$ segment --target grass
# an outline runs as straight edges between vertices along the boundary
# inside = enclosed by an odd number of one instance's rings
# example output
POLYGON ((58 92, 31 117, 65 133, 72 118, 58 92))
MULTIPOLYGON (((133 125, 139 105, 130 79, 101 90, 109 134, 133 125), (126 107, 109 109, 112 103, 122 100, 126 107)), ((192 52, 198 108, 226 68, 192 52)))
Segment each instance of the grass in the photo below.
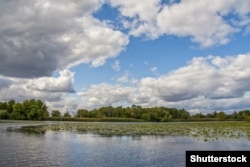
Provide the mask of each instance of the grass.
POLYGON ((19 131, 23 132, 34 133, 44 133, 47 131, 65 131, 81 133, 90 133, 107 136, 138 135, 171 135, 185 136, 195 138, 198 140, 209 141, 207 140, 231 139, 240 139, 245 138, 250 140, 250 123, 244 122, 191 122, 185 123, 181 122, 177 123, 113 123, 87 122, 83 123, 75 122, 57 122, 36 126, 25 126, 21 127, 19 131))

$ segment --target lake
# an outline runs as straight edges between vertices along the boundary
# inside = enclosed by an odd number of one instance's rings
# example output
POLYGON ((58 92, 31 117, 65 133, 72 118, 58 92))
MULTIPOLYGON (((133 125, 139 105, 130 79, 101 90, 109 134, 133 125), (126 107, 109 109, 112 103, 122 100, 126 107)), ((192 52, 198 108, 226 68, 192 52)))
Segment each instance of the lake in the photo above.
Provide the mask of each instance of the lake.
POLYGON ((0 124, 0 166, 7 167, 23 166, 27 167, 31 166, 34 167, 38 166, 43 167, 54 167, 58 166, 67 167, 84 167, 136 167, 140 166, 145 167, 167 167, 165 166, 178 167, 185 166, 185 150, 249 150, 250 146, 249 138, 242 138, 238 139, 226 138, 215 140, 198 140, 195 138, 189 136, 173 135, 111 135, 107 136, 89 132, 83 133, 74 130, 68 131, 60 131, 47 130, 43 133, 27 133, 14 130, 8 130, 9 128, 18 129, 22 126, 26 125, 51 124, 50 122, 35 123, 29 122, 28 123, 22 122, 10 123, 4 122, 0 124))

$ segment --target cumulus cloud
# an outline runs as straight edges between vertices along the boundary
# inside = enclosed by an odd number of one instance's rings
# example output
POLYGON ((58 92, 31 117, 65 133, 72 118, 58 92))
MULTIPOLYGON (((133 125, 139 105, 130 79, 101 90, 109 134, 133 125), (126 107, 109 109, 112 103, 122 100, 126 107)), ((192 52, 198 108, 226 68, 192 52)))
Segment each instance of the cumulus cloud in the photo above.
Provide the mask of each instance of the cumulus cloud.
POLYGON ((75 115, 78 108, 78 105, 81 104, 80 98, 78 96, 74 96, 67 94, 63 93, 61 96, 61 100, 57 101, 49 101, 46 103, 50 111, 54 110, 58 110, 62 112, 61 113, 69 112, 72 116, 75 115))
POLYGON ((128 37, 124 34, 118 31, 114 30, 107 24, 93 18, 92 13, 98 9, 103 4, 102 0, 73 1, 61 0, 38 0, 40 1, 25 0, 17 1, 12 0, 8 1, 0 1, 1 8, 0 13, 1 14, 0 21, 1 26, 0 29, 0 73, 5 76, 28 78, 47 76, 51 76, 56 69, 64 69, 80 63, 90 63, 96 67, 104 64, 106 59, 117 56, 124 48, 128 43, 128 37))
POLYGON ((59 72, 60 76, 58 78, 48 77, 44 77, 36 79, 31 80, 28 85, 27 87, 34 90, 49 92, 63 92, 74 93, 73 82, 74 84, 74 73, 68 70, 64 70, 59 72))
POLYGON ((63 93, 71 93, 75 91, 73 87, 74 81, 73 76, 74 78, 74 73, 68 70, 64 70, 59 72, 59 76, 57 78, 51 77, 46 77, 31 79, 19 78, 15 78, 7 79, 9 78, 2 77, 3 79, 8 81, 8 86, 7 86, 0 88, 0 95, 1 93, 0 101, 7 101, 10 99, 14 99, 20 101, 31 98, 38 98, 45 101, 56 101, 60 100, 63 93))
POLYGON ((250 60, 250 54, 243 54, 235 56, 228 56, 223 58, 218 56, 196 57, 189 61, 187 65, 158 77, 146 77, 141 79, 133 85, 128 86, 122 85, 112 85, 105 83, 94 85, 78 94, 83 97, 84 104, 87 106, 102 106, 111 105, 117 102, 122 101, 132 104, 137 104, 145 107, 158 106, 162 106, 184 108, 193 112, 210 112, 216 110, 232 111, 238 109, 244 109, 250 106, 248 102, 250 98, 249 94, 250 90, 250 70, 248 63, 250 60))
MULTIPOLYGON (((73 1, 63 0, 42 0, 36 1, 30 0, 8 1, 0 1, 0 84, 0 100, 3 101, 11 99, 22 100, 30 98, 39 98, 45 101, 50 107, 73 111, 79 104, 85 107, 92 107, 105 106, 124 101, 144 106, 169 106, 189 109, 193 111, 211 109, 218 109, 241 108, 248 105, 250 88, 248 83, 250 82, 250 69, 248 63, 250 59, 250 54, 224 57, 214 56, 193 58, 187 65, 166 74, 155 77, 147 77, 135 80, 130 73, 126 72, 116 81, 120 84, 111 85, 106 83, 96 84, 72 97, 68 93, 74 93, 74 73, 67 69, 82 63, 87 63, 94 67, 102 66, 107 59, 118 56, 129 43, 129 35, 138 37, 142 36, 151 39, 155 39, 163 35, 174 35, 180 37, 188 37, 194 42, 199 43, 202 47, 206 47, 229 42, 231 35, 240 31, 245 31, 245 35, 250 33, 249 15, 250 11, 250 0, 205 0, 201 1, 189 0, 175 1, 171 0, 167 3, 160 0, 133 1, 129 0, 77 0, 73 1), (117 8, 120 13, 119 18, 127 30, 128 35, 118 30, 122 27, 115 27, 107 20, 101 21, 94 17, 93 13, 97 11, 104 3, 108 3, 112 7, 117 8), (59 77, 53 77, 54 71, 59 71, 59 77), (82 104, 78 99, 82 96, 82 104)), ((112 67, 115 71, 120 71, 120 61, 115 61, 112 67)), ((157 68, 153 67, 151 72, 157 72, 157 68)), ((145 65, 150 64, 145 61, 145 65)))
POLYGON ((137 86, 137 93, 133 97, 133 101, 146 106, 150 106, 154 105, 161 106, 168 106, 188 109, 189 111, 210 112, 214 110, 221 110, 228 111, 244 109, 250 107, 249 102, 248 104, 250 87, 248 83, 250 82, 250 69, 247 63, 250 59, 250 54, 243 54, 236 56, 230 56, 222 58, 218 56, 198 57, 192 59, 187 65, 164 75, 155 78, 149 77, 141 79, 137 86))
POLYGON ((126 28, 130 29, 130 34, 136 36, 145 35, 151 38, 155 38, 159 36, 158 31, 156 26, 155 28, 156 22, 155 18, 156 18, 160 9, 160 0, 147 0, 143 1, 143 3, 139 1, 127 0, 126 1, 120 0, 109 0, 110 3, 112 7, 117 7, 124 18, 123 20, 123 24, 126 28), (130 18, 131 21, 127 21, 129 20, 126 18, 130 18))
POLYGON ((214 56, 193 58, 188 65, 164 75, 157 78, 145 78, 141 79, 139 88, 141 92, 144 92, 151 95, 156 96, 165 101, 180 101, 195 98, 199 96, 203 96, 209 99, 233 98, 238 97, 242 97, 246 91, 250 91, 250 87, 248 83, 250 80, 250 68, 248 67, 246 62, 250 61, 250 54, 240 55, 236 57, 230 57, 222 58, 214 56))
POLYGON ((118 7, 121 14, 124 18, 124 25, 130 29, 130 34, 136 36, 145 36, 151 39, 155 39, 164 34, 171 35, 175 35, 181 37, 190 37, 192 41, 198 43, 203 47, 208 47, 217 44, 223 44, 228 43, 232 34, 240 31, 240 28, 250 24, 247 20, 250 9, 250 4, 248 0, 207 0, 199 1, 193 0, 171 1, 168 3, 163 3, 159 0, 149 0, 143 3, 139 1, 134 1, 110 0, 111 6, 118 7), (226 17, 231 14, 236 16, 238 21, 232 26, 233 20, 226 20, 226 17))
POLYGON ((91 87, 79 93, 79 95, 83 97, 83 106, 89 108, 104 106, 111 105, 117 102, 124 101, 128 101, 130 94, 131 96, 134 92, 135 91, 133 87, 123 86, 118 84, 114 85, 109 84, 105 83, 100 83, 102 84, 91 85, 91 87))
POLYGON ((245 109, 249 109, 250 105, 249 102, 250 98, 246 96, 239 97, 235 98, 231 98, 213 99, 208 99, 203 96, 199 96, 199 97, 183 101, 176 102, 172 103, 165 103, 167 104, 174 107, 184 108, 190 111, 191 112, 197 113, 198 112, 207 113, 215 111, 224 111, 229 113, 235 111, 243 110, 245 109))

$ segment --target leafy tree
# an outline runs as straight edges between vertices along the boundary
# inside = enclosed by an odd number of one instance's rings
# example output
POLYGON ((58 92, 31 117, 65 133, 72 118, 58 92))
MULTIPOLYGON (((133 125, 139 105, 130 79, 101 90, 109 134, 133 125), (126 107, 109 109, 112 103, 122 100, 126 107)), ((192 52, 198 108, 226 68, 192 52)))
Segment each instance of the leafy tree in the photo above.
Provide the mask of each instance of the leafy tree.
POLYGON ((119 117, 125 117, 125 109, 121 106, 119 106, 114 109, 116 113, 116 116, 119 117))
POLYGON ((13 107, 13 111, 11 115, 11 119, 21 119, 22 120, 27 119, 27 117, 24 108, 23 110, 23 105, 20 103, 16 103, 13 107))
POLYGON ((180 109, 182 110, 179 110, 180 114, 180 118, 182 119, 186 119, 190 118, 190 114, 184 109, 180 109))
POLYGON ((0 110, 0 119, 8 119, 9 117, 9 112, 8 114, 7 110, 0 110))
POLYGON ((7 102, 0 102, 0 110, 7 110, 8 106, 7 108, 8 105, 7 102))
POLYGON ((141 115, 141 119, 143 119, 145 121, 150 121, 151 119, 149 114, 147 113, 145 113, 141 115))
POLYGON ((15 100, 12 99, 8 101, 7 106, 7 110, 10 115, 13 111, 13 107, 15 104, 16 103, 15 100))
POLYGON ((172 115, 167 111, 166 111, 164 116, 161 118, 161 122, 167 122, 172 120, 172 115))
POLYGON ((84 109, 78 109, 76 115, 76 117, 88 117, 89 113, 88 115, 88 110, 84 109))
POLYGON ((212 115, 213 115, 213 118, 216 118, 218 113, 216 112, 218 111, 214 111, 212 115))
POLYGON ((51 115, 53 117, 61 117, 61 112, 58 110, 52 110, 51 115))
POLYGON ((27 119, 32 120, 41 120, 45 118, 47 114, 46 115, 47 111, 47 106, 40 100, 30 99, 32 100, 26 100, 22 103, 22 107, 25 112, 25 113, 27 117, 27 119))
POLYGON ((227 117, 227 115, 222 111, 220 112, 216 115, 216 118, 219 118, 221 120, 225 120, 227 117))
POLYGON ((196 114, 195 114, 191 117, 196 118, 205 118, 205 117, 202 113, 198 113, 196 114))
POLYGON ((70 112, 65 112, 63 116, 64 117, 70 117, 72 116, 68 113, 70 112))

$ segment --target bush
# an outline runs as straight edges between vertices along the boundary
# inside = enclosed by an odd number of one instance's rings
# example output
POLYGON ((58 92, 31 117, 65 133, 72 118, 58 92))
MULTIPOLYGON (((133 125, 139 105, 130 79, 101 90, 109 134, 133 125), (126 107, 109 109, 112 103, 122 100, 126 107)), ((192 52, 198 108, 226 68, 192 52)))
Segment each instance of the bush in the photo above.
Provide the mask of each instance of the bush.
POLYGON ((245 121, 250 122, 250 116, 246 116, 245 119, 245 121))
POLYGON ((8 119, 9 118, 9 114, 8 114, 7 110, 0 110, 0 119, 8 119))

